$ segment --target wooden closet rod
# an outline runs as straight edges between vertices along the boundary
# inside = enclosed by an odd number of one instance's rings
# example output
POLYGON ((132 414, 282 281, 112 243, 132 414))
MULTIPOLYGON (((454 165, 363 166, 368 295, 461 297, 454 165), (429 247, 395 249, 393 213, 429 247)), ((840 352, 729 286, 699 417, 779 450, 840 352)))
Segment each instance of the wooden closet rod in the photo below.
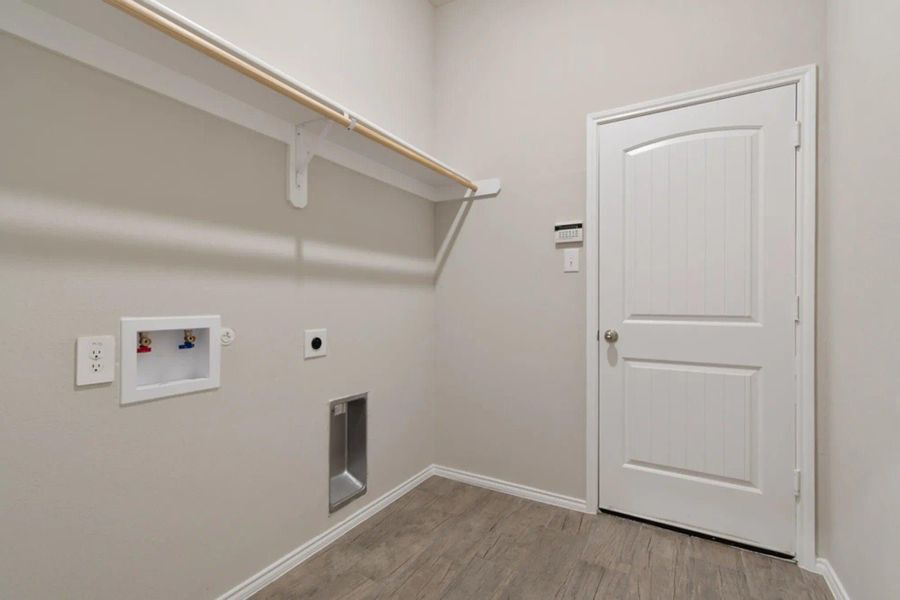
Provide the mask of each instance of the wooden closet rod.
POLYGON ((139 3, 135 0, 104 0, 109 4, 137 18, 147 24, 180 41, 269 88, 283 95, 329 119, 385 147, 390 149, 423 166, 456 182, 474 192, 478 189, 477 185, 472 181, 436 162, 432 159, 340 111, 333 108, 313 97, 305 91, 285 82, 246 60, 224 49, 139 3))

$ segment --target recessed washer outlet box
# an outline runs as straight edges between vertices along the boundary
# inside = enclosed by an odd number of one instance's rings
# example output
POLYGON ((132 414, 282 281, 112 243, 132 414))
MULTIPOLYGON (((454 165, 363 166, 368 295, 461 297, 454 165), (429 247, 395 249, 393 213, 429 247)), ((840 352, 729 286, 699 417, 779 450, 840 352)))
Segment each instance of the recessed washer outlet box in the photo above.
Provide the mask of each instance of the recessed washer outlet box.
POLYGON ((367 488, 367 394, 360 394, 329 402, 329 514, 334 512, 365 493, 367 488))
POLYGON ((220 386, 220 361, 221 349, 220 338, 221 320, 219 316, 199 316, 135 318, 127 317, 121 319, 121 373, 120 404, 124 405, 216 388, 220 386))

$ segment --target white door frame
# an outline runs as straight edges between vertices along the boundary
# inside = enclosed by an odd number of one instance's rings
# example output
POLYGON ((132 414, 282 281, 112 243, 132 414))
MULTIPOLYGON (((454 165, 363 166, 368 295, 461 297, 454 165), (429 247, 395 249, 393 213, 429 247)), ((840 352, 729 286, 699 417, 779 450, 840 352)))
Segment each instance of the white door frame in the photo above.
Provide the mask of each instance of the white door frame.
POLYGON ((787 85, 797 85, 797 119, 800 123, 800 146, 797 153, 797 292, 800 298, 798 358, 796 468, 800 470, 800 493, 796 508, 796 544, 798 565, 809 570, 816 569, 815 434, 815 284, 816 262, 816 142, 817 72, 814 64, 772 74, 606 111, 587 115, 587 182, 585 236, 586 284, 586 438, 587 442, 586 507, 589 512, 597 512, 599 497, 599 348, 598 213, 598 185, 597 144, 599 137, 598 125, 787 85))

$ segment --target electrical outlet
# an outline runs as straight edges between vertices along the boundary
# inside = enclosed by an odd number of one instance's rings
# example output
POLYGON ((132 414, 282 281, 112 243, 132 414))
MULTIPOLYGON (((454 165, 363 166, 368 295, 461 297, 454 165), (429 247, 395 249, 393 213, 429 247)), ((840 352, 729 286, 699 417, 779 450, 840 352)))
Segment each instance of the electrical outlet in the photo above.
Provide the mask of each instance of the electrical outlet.
POLYGON ((81 386, 113 382, 115 369, 115 338, 111 336, 85 336, 77 338, 76 349, 76 385, 81 386))
POLYGON ((305 347, 304 358, 310 358, 321 357, 327 355, 327 329, 316 329, 314 330, 305 330, 305 347))

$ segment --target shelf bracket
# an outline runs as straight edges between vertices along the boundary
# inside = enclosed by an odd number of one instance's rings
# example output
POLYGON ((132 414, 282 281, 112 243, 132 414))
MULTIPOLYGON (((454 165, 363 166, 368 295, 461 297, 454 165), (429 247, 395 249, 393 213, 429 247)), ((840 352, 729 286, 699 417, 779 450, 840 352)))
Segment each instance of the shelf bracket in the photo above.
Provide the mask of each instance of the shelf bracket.
POLYGON ((493 198, 499 195, 502 189, 502 184, 499 178, 476 180, 475 183, 478 187, 477 191, 465 190, 461 194, 459 186, 445 186, 437 189, 436 194, 433 200, 437 202, 460 200, 476 200, 480 199, 493 198))
POLYGON ((311 161, 317 154, 318 149, 326 138, 334 122, 328 121, 320 132, 314 135, 305 130, 302 125, 295 125, 293 141, 289 146, 288 159, 288 197, 291 205, 297 208, 305 208, 308 203, 308 168, 311 161))
POLYGON ((500 178, 491 178, 493 179, 476 180, 475 182, 478 187, 477 191, 473 192, 469 191, 466 195, 466 198, 472 200, 492 198, 496 197, 501 193, 502 185, 500 178))

